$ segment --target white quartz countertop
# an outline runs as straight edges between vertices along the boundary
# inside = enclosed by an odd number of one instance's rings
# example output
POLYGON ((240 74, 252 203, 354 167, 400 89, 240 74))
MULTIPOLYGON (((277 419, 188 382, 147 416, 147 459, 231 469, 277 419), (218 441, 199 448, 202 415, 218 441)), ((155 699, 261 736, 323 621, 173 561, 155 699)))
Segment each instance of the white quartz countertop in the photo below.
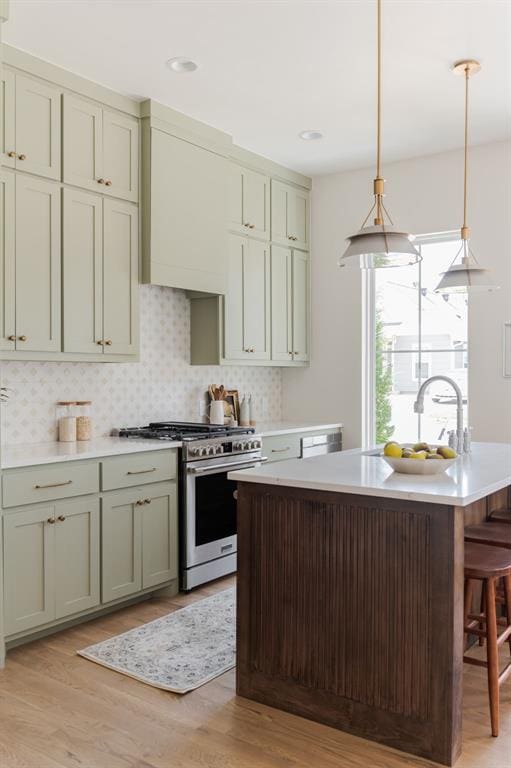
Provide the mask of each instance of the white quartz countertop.
POLYGON ((317 490, 410 500, 433 503, 466 506, 494 492, 511 485, 511 444, 499 443, 473 443, 471 454, 465 454, 443 474, 430 476, 396 474, 380 456, 371 456, 359 449, 340 452, 303 459, 293 459, 242 471, 231 472, 228 477, 232 480, 317 490))
POLYGON ((317 431, 325 429, 334 429, 343 427, 343 423, 331 423, 280 421, 282 422, 257 422, 255 429, 257 434, 261 434, 264 437, 274 436, 312 431, 317 431))
POLYGON ((1 450, 1 463, 2 469, 10 469, 52 463, 97 458, 180 447, 182 442, 174 441, 165 441, 112 437, 104 437, 89 441, 68 443, 62 442, 57 442, 17 445, 2 445, 1 450))

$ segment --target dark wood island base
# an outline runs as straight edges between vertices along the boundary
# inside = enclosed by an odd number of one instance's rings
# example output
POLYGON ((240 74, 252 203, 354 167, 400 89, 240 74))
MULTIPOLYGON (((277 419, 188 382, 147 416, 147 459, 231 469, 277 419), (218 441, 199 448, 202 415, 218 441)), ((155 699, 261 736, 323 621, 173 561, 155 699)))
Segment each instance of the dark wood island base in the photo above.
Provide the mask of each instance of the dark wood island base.
MULTIPOLYGON (((446 765, 453 765, 461 751, 463 617, 463 525, 485 519, 492 496, 466 507, 240 482, 238 500, 237 694, 446 765)), ((501 503, 498 493, 493 501, 495 507, 501 503)))

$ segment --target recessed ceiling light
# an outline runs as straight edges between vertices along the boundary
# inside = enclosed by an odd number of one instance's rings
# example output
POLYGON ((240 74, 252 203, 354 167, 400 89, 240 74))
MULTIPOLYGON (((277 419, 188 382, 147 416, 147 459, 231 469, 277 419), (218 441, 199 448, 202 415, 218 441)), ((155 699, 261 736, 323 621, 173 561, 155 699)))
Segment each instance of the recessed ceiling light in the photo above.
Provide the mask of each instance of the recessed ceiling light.
POLYGON ((188 73, 193 72, 198 69, 198 64, 192 60, 186 57, 175 57, 170 59, 166 62, 166 66, 174 72, 179 73, 188 73))
POLYGON ((315 130, 305 130, 300 133, 299 136, 302 139, 307 141, 318 140, 323 138, 323 134, 319 131, 315 130))

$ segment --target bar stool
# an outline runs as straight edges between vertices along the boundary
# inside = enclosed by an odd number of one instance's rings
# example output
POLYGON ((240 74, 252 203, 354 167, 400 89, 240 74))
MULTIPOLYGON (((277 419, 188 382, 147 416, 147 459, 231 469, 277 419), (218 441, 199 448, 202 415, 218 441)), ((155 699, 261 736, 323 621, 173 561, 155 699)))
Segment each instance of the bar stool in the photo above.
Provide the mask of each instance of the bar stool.
POLYGON ((491 513, 488 519, 489 522, 503 523, 507 524, 511 524, 511 509, 499 509, 501 510, 496 510, 491 513))
POLYGON ((487 668, 491 726, 492 737, 498 736, 499 728, 499 687, 511 673, 511 662, 499 673, 498 647, 507 640, 511 643, 511 551, 505 548, 492 546, 467 541, 465 545, 465 559, 464 634, 486 638, 487 661, 483 661, 464 654, 463 659, 465 663, 487 668), (505 619, 496 619, 496 583, 503 578, 505 586, 503 599, 506 615, 505 619), (472 613, 474 581, 481 581, 484 598, 483 610, 477 614, 472 613), (505 627, 499 635, 498 630, 499 623, 505 627))

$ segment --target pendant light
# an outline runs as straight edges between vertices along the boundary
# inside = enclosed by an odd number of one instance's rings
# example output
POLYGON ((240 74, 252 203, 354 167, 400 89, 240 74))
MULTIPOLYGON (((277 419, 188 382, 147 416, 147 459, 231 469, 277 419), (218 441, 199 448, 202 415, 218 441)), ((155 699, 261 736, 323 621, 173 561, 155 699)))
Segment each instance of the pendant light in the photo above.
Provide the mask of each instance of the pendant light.
POLYGON ((349 244, 347 250, 338 260, 339 267, 354 266, 366 269, 411 265, 421 261, 420 252, 412 245, 413 236, 395 228, 383 202, 385 181, 381 175, 381 83, 382 61, 381 6, 381 0, 377 0, 377 136, 376 177, 373 183, 374 204, 363 222, 360 231, 347 238, 349 244), (373 212, 374 212, 373 226, 365 226, 373 212))
POLYGON ((463 224, 461 228, 461 236, 462 244, 448 270, 444 273, 435 291, 442 294, 461 293, 470 293, 480 291, 491 291, 499 288, 492 283, 489 271, 480 266, 469 245, 470 233, 470 228, 467 223, 468 154, 468 108, 469 80, 471 76, 478 73, 482 67, 477 60, 463 60, 453 64, 453 73, 463 75, 465 79, 465 109, 464 132, 464 181, 463 204, 463 224))

